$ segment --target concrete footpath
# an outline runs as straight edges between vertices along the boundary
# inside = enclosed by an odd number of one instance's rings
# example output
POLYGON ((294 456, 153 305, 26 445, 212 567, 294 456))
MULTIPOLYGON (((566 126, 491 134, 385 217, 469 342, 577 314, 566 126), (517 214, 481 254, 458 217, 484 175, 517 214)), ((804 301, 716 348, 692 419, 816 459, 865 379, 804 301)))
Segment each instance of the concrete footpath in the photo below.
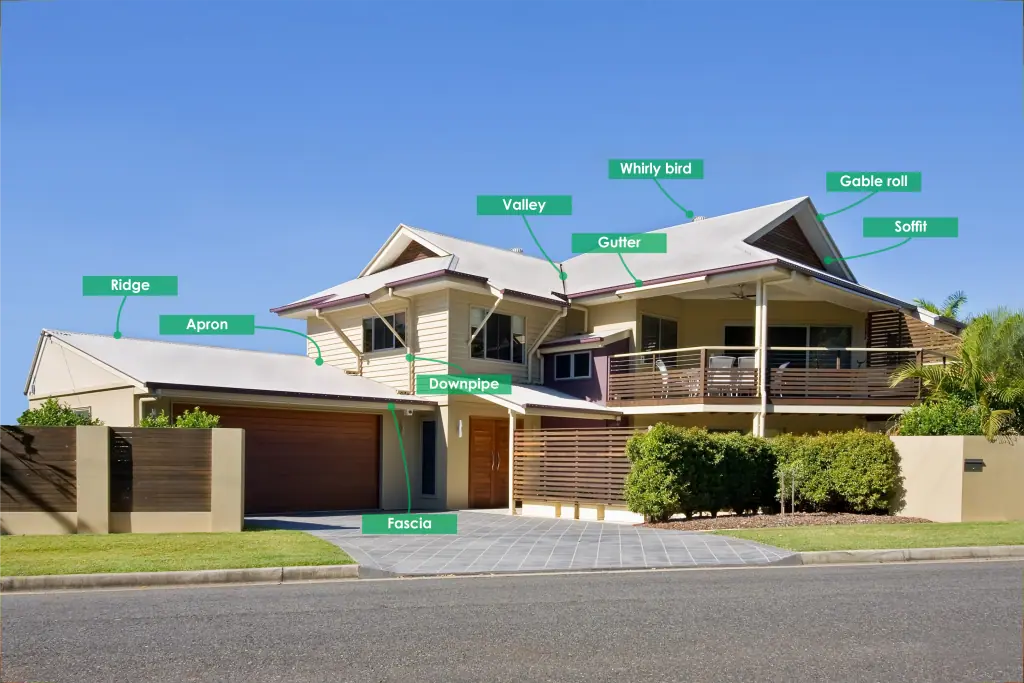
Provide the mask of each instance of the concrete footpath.
MULTIPOLYGON (((223 584, 276 584, 362 578, 402 578, 400 574, 362 569, 357 565, 320 566, 134 573, 89 574, 11 577, 0 577, 0 593, 41 591, 210 585, 223 584)), ((822 551, 795 553, 766 566, 826 565, 996 559, 1024 559, 1024 545, 1010 546, 994 546, 873 550, 822 551)), ((480 572, 471 575, 495 575, 552 573, 533 570, 516 572, 480 572)), ((667 569, 636 567, 625 571, 645 571, 667 569)))

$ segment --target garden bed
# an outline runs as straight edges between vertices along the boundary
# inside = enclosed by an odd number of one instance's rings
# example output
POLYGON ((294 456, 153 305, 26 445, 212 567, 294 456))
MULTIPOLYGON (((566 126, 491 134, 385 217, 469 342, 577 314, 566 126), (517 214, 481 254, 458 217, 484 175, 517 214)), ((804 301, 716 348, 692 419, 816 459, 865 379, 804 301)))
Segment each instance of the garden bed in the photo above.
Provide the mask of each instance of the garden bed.
POLYGON ((901 524, 924 523, 931 521, 918 518, 881 515, 819 512, 821 513, 802 513, 743 515, 724 515, 714 518, 707 516, 688 519, 675 519, 662 523, 649 523, 642 526, 654 528, 696 531, 792 527, 807 526, 823 526, 873 524, 901 524))

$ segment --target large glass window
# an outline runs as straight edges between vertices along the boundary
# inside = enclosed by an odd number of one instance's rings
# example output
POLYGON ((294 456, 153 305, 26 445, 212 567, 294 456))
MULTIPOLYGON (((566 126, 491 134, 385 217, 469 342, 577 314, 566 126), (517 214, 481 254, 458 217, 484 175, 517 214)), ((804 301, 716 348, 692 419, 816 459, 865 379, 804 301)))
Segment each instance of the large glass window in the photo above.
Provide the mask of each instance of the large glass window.
POLYGON ((470 313, 470 335, 476 334, 471 345, 471 357, 519 363, 525 363, 525 318, 521 316, 494 313, 484 322, 488 310, 472 306, 470 313))
POLYGON ((589 378, 591 375, 591 363, 592 359, 590 351, 568 353, 558 354, 554 356, 555 374, 555 380, 563 380, 589 378))
POLYGON ((644 315, 641 319, 642 350, 647 351, 677 348, 677 324, 674 320, 644 315))
MULTIPOLYGON (((374 317, 363 319, 363 351, 368 352, 398 348, 402 343, 395 336, 381 318, 374 317)), ((399 335, 404 339, 405 335, 405 312, 383 316, 399 335)))
MULTIPOLYGON (((848 326, 795 326, 781 325, 768 327, 768 347, 836 347, 843 348, 852 346, 852 328, 848 326)), ((852 354, 848 351, 812 351, 802 350, 768 350, 768 364, 770 368, 778 367, 784 363, 789 363, 789 367, 806 368, 835 368, 838 356, 839 368, 850 368, 852 354)), ((723 343, 727 346, 748 346, 754 344, 754 326, 726 326, 723 343)), ((744 355, 737 352, 733 352, 729 355, 744 355)))

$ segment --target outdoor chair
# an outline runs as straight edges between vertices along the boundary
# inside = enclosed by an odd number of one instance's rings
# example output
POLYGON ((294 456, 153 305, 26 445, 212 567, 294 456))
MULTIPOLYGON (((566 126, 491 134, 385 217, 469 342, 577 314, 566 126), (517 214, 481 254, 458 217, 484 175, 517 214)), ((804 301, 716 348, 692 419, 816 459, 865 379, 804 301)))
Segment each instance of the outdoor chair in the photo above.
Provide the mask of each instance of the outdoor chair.
POLYGON ((662 398, 668 398, 669 388, 669 375, 667 367, 664 361, 660 358, 655 361, 656 368, 660 372, 662 379, 662 398))
POLYGON ((783 372, 790 364, 790 362, 783 363, 772 372, 771 377, 772 377, 770 391, 770 396, 775 397, 782 397, 782 390, 783 372))
POLYGON ((735 394, 735 373, 731 371, 736 359, 731 356, 713 356, 709 358, 709 370, 708 375, 709 395, 725 396, 735 394))

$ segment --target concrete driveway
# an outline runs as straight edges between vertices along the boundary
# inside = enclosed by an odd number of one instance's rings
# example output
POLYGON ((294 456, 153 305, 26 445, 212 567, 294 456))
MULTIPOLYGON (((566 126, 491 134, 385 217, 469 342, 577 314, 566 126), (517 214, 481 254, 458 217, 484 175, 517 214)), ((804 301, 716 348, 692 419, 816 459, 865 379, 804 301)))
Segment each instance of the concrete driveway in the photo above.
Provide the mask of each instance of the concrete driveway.
POLYGON ((433 575, 613 569, 763 565, 783 563, 793 552, 749 541, 704 533, 651 529, 612 523, 515 516, 487 512, 459 511, 458 535, 361 535, 361 515, 348 513, 293 516, 260 516, 247 518, 247 524, 305 531, 336 544, 354 558, 364 568, 394 575, 433 575))

